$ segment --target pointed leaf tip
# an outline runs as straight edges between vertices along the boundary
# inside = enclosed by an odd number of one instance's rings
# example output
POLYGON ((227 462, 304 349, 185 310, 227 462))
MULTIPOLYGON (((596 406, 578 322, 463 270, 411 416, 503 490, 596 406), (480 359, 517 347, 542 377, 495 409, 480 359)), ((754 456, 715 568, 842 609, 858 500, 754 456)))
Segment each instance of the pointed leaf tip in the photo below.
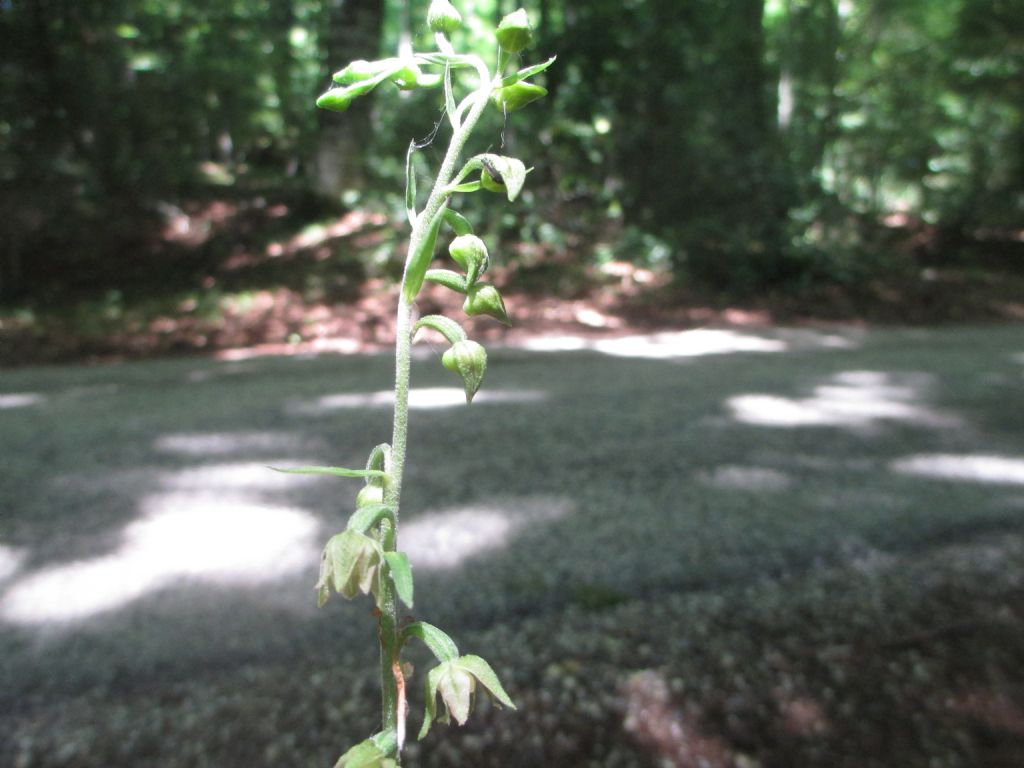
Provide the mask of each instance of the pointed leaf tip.
POLYGON ((388 551, 384 555, 389 567, 390 575, 400 599, 408 608, 413 609, 414 587, 412 571, 408 557, 404 552, 388 551))
POLYGON ((514 710, 516 707, 502 686, 496 674, 486 660, 479 656, 467 654, 458 658, 454 663, 471 674, 502 704, 514 710))

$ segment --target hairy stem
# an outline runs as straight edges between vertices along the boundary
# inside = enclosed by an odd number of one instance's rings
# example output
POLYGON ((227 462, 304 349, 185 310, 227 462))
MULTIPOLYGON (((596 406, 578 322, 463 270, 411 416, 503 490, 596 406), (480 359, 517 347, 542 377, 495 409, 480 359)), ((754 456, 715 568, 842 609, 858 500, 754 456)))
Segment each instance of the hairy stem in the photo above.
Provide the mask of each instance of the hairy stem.
MULTIPOLYGON (((391 443, 391 464, 385 491, 385 503, 395 511, 395 528, 385 537, 384 548, 393 551, 397 546, 397 526, 407 443, 412 334, 414 307, 405 297, 405 279, 403 275, 396 320, 396 353, 393 432, 391 443)), ((406 270, 413 254, 417 252, 428 232, 430 223, 447 200, 446 188, 450 184, 463 149, 488 102, 493 83, 485 66, 481 63, 476 67, 481 79, 480 86, 473 96, 475 102, 464 120, 454 132, 425 207, 416 218, 411 235, 406 263, 406 270)), ((382 722, 383 730, 402 730, 399 718, 404 718, 404 712, 399 712, 399 682, 394 671, 399 668, 398 655, 399 651, 397 605, 394 585, 386 578, 381 586, 380 646, 381 650, 382 722)))

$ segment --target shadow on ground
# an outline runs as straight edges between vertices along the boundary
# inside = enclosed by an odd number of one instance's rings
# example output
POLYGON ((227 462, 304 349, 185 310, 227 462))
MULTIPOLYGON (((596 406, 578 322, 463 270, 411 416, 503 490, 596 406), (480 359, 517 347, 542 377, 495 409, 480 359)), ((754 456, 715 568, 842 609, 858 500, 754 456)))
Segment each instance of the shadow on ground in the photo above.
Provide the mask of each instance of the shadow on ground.
MULTIPOLYGON (((409 766, 642 766, 719 767, 1016 766, 1024 760, 1024 335, 1018 327, 822 333, 701 331, 604 342, 559 340, 495 352, 480 401, 468 410, 428 346, 418 361, 402 539, 417 572, 417 614, 450 630, 464 651, 487 655, 521 709, 515 714, 486 708, 464 730, 437 729, 407 752, 409 766)), ((344 524, 358 487, 349 482, 280 476, 265 466, 313 462, 356 465, 390 432, 390 361, 382 355, 145 363, 88 368, 26 369, 0 375, 0 675, 0 751, 18 766, 329 766, 346 745, 372 731, 376 708, 373 625, 367 602, 314 608, 313 588, 321 543, 344 524)), ((414 727, 423 700, 413 684, 414 727)), ((417 683, 429 667, 417 656, 417 683)))

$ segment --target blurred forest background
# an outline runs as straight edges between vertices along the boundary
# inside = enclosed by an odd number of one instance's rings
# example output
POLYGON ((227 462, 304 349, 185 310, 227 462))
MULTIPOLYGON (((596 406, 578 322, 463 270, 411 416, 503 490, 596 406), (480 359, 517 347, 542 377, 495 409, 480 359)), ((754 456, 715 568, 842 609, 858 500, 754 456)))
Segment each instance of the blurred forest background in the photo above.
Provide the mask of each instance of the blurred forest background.
MULTIPOLYGON (((469 199, 471 213, 500 235, 499 261, 514 292, 563 298, 622 289, 624 271, 661 290, 632 297, 633 310, 742 305, 814 315, 899 321, 1020 318, 1024 244, 1024 0, 537 0, 526 3, 539 37, 526 63, 559 54, 544 82, 551 96, 505 123, 496 110, 478 135, 534 166, 524 204, 512 210, 469 199)), ((3 0, 0 4, 0 180, 0 356, 13 361, 109 351, 162 351, 272 341, 295 343, 347 333, 346 316, 372 342, 370 298, 383 296, 402 259, 401 194, 404 149, 411 137, 425 138, 440 117, 433 95, 379 92, 341 116, 312 106, 334 71, 353 59, 430 46, 422 4, 378 0, 3 0)), ((475 19, 455 42, 493 56, 493 23, 518 4, 505 0, 462 2, 475 19)))

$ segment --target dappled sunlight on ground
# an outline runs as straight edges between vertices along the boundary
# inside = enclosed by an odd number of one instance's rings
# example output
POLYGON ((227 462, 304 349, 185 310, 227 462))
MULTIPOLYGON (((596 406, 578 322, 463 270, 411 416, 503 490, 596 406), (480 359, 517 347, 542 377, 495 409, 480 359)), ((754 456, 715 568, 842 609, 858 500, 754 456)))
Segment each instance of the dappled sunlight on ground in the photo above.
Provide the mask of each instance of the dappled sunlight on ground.
POLYGON ((6 545, 0 544, 0 585, 16 574, 25 558, 24 551, 6 545))
POLYGON ((590 350, 613 356, 660 359, 746 352, 779 352, 787 350, 787 345, 782 341, 730 330, 697 330, 628 336, 611 339, 590 339, 577 336, 543 336, 526 340, 523 345, 527 350, 548 352, 590 350))
POLYGON ((298 448, 305 443, 298 434, 275 432, 234 432, 232 433, 183 433, 162 435, 154 441, 154 448, 159 451, 172 454, 191 456, 205 456, 231 454, 243 451, 281 451, 288 448, 298 448))
POLYGON ((123 607, 149 593, 192 578, 215 584, 258 584, 294 573, 316 561, 319 545, 319 523, 308 511, 265 504, 257 492, 281 486, 288 479, 254 463, 235 463, 183 470, 164 478, 165 489, 142 499, 139 517, 123 529, 120 546, 108 555, 61 564, 21 575, 0 594, 0 619, 16 624, 31 625, 73 622, 123 607))
POLYGON ((891 464, 891 468, 895 473, 939 479, 991 484, 1024 485, 1024 458, 993 455, 971 454, 921 454, 897 460, 891 464))
POLYGON ((783 491, 790 487, 791 483, 790 478, 785 474, 776 470, 758 467, 724 465, 715 468, 711 471, 702 472, 697 476, 700 482, 714 488, 726 490, 783 491))
POLYGON ((401 549, 407 552, 415 568, 430 569, 443 569, 456 567, 469 558, 498 548, 506 544, 510 537, 526 526, 540 521, 560 519, 568 515, 573 507, 570 499, 548 498, 515 498, 488 504, 427 513, 404 522, 401 529, 401 549))
POLYGON ((870 425, 878 421, 897 421, 932 427, 954 427, 961 424, 956 417, 919 404, 923 397, 917 384, 897 384, 891 374, 874 371, 847 371, 834 376, 829 384, 815 387, 812 396, 807 398, 790 398, 764 394, 751 394, 734 396, 727 401, 736 421, 748 424, 771 427, 797 427, 820 426, 857 427, 870 425))
POLYGON ((295 480, 286 475, 269 471, 268 466, 285 466, 304 465, 315 462, 299 461, 294 459, 272 459, 266 463, 256 462, 247 462, 225 463, 185 469, 175 472, 164 479, 163 484, 169 489, 190 492, 229 492, 233 491, 250 495, 254 492, 268 490, 293 488, 295 480))
MULTIPOLYGON (((295 402, 288 407, 289 412, 302 415, 318 415, 338 410, 367 408, 371 407, 392 408, 394 392, 389 389, 375 392, 334 394, 323 396, 311 402, 295 402)), ((444 409, 465 406, 466 402, 465 392, 462 388, 450 387, 434 387, 430 388, 415 388, 410 391, 409 408, 416 410, 444 409)), ((482 390, 473 398, 473 404, 516 404, 541 402, 547 397, 544 392, 536 390, 482 390)))
POLYGON ((694 716, 681 710, 674 702, 667 682, 662 674, 652 671, 634 673, 625 684, 627 707, 624 728, 642 745, 659 758, 659 764, 676 768, 729 768, 735 763, 731 758, 732 751, 725 742, 704 732, 694 716))
POLYGON ((748 331, 741 332, 733 329, 694 329, 690 330, 631 335, 614 338, 589 338, 573 335, 548 335, 529 338, 522 343, 523 348, 533 351, 555 352, 587 350, 618 357, 653 359, 668 359, 751 352, 764 353, 776 353, 805 348, 848 349, 855 347, 859 343, 845 334, 792 330, 781 333, 756 334, 748 331))
POLYGON ((9 393, 5 394, 0 394, 0 409, 11 409, 31 406, 40 404, 45 401, 45 397, 39 394, 33 393, 9 393))

